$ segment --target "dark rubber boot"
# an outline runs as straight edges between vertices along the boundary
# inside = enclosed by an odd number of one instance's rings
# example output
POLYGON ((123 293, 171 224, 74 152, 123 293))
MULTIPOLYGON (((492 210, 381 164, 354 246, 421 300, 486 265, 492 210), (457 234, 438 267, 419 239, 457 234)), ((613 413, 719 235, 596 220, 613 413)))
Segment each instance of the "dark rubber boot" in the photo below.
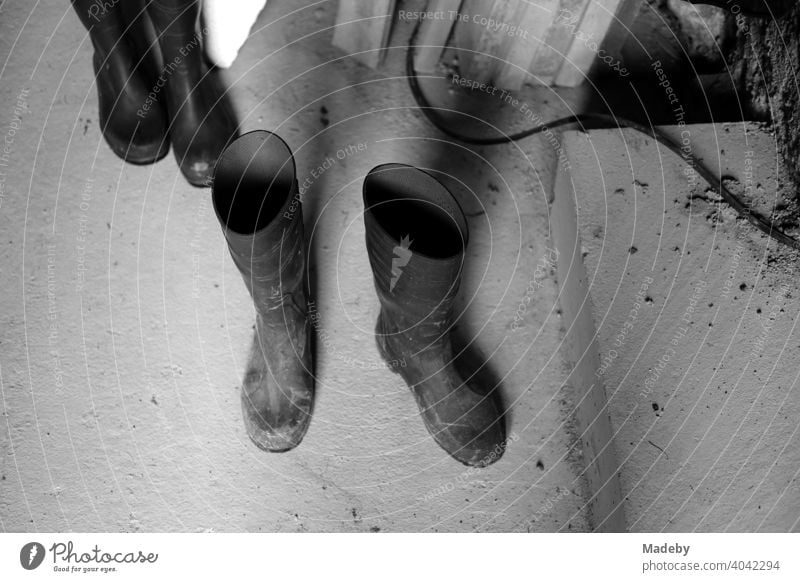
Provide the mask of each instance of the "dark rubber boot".
POLYGON ((465 380, 455 367, 453 350, 449 334, 452 327, 452 306, 459 286, 468 234, 466 219, 456 201, 443 185, 427 173, 413 167, 397 164, 386 164, 373 169, 366 177, 363 188, 367 249, 381 308, 376 327, 376 336, 379 352, 392 371, 401 375, 414 394, 426 428, 441 447, 456 460, 471 466, 487 466, 501 457, 505 446, 505 426, 496 391, 484 391, 470 379, 465 380))
POLYGON ((241 401, 245 425, 251 440, 262 449, 274 452, 286 451, 298 445, 306 432, 311 418, 314 391, 310 325, 307 313, 306 245, 293 156, 288 146, 275 134, 265 131, 255 131, 240 136, 222 153, 214 172, 212 191, 213 204, 235 263, 241 273, 253 299, 257 313, 256 332, 241 392, 241 401))
POLYGON ((125 161, 136 164, 149 164, 163 158, 169 150, 166 114, 159 101, 151 96, 152 87, 144 73, 144 62, 124 37, 127 25, 121 6, 114 3, 99 3, 94 0, 72 0, 73 8, 88 31, 94 48, 93 63, 98 93, 100 128, 105 139, 114 153, 125 161))
POLYGON ((158 80, 158 86, 162 86, 169 118, 169 133, 175 156, 182 173, 191 184, 199 187, 208 186, 217 159, 222 151, 237 134, 237 126, 216 71, 209 70, 203 55, 202 36, 198 29, 199 5, 196 0, 152 0, 148 7, 150 18, 158 34, 164 69, 158 80))

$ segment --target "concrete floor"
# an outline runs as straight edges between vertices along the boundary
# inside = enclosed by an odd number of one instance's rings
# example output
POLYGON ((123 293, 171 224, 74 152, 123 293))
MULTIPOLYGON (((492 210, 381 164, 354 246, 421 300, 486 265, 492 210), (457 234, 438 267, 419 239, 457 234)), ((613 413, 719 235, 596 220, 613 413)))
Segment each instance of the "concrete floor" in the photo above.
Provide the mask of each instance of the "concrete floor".
POLYGON ((171 156, 148 168, 125 165, 110 152, 99 133, 88 38, 67 2, 29 3, 16 0, 0 7, 0 130, 11 150, 0 178, 0 331, 0 529, 4 531, 586 531, 588 523, 579 454, 571 454, 563 384, 568 372, 558 354, 560 336, 555 283, 548 274, 531 297, 530 284, 548 245, 549 148, 537 138, 512 146, 473 151, 445 141, 416 114, 402 74, 403 52, 392 50, 380 75, 344 58, 329 46, 336 2, 271 1, 227 77, 244 131, 263 127, 280 133, 296 152, 300 182, 327 157, 352 144, 366 144, 363 152, 346 155, 312 184, 303 209, 318 275, 317 298, 322 330, 332 339, 318 348, 318 396, 314 420, 301 448, 283 455, 264 454, 248 442, 239 414, 239 384, 251 337, 254 312, 244 286, 229 257, 206 191, 187 186, 171 156), (360 197, 361 178, 374 166, 392 160, 443 170, 470 218, 471 244, 459 305, 465 312, 459 331, 485 354, 503 386, 513 441, 501 462, 473 474, 452 460, 427 435, 407 387, 384 369, 369 369, 378 359, 371 332, 378 308, 364 247, 360 197), (520 304, 526 307, 520 330, 511 325, 520 304))

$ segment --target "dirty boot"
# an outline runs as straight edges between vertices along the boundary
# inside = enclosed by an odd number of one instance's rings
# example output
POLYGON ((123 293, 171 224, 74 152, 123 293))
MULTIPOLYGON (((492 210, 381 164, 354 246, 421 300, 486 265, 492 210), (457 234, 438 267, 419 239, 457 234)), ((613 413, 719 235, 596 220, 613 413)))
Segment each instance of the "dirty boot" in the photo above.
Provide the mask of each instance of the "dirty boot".
POLYGON ((213 204, 222 227, 232 256, 254 301, 257 316, 255 336, 241 391, 241 402, 245 425, 250 438, 261 449, 274 452, 286 451, 298 445, 306 432, 311 418, 314 391, 310 325, 307 315, 306 245, 293 156, 288 146, 275 134, 265 131, 254 131, 239 137, 222 153, 214 172, 212 191, 213 204))
POLYGON ((148 6, 148 13, 158 35, 164 66, 163 70, 157 82, 163 89, 169 120, 169 133, 175 156, 181 171, 190 184, 200 187, 207 186, 218 157, 225 147, 237 135, 237 124, 216 71, 209 70, 203 55, 202 36, 198 30, 199 4, 196 0, 152 0, 148 6))
POLYGON ((84 26, 89 32, 94 50, 93 65, 98 93, 99 125, 105 140, 116 155, 128 162, 136 164, 152 163, 164 157, 169 150, 166 114, 157 98, 151 96, 152 87, 145 73, 145 61, 137 56, 136 50, 124 36, 128 26, 122 7, 113 3, 99 3, 94 0, 72 0, 73 8, 84 26))
POLYGON ((453 301, 459 286, 468 235, 466 219, 456 201, 441 183, 418 168, 397 164, 386 164, 373 169, 365 179, 363 190, 367 249, 381 308, 376 327, 376 339, 379 351, 391 370, 401 375, 416 399, 426 428, 441 447, 459 462, 473 466, 485 466, 501 458, 505 444, 505 427, 496 390, 487 391, 455 369, 451 338, 453 301))

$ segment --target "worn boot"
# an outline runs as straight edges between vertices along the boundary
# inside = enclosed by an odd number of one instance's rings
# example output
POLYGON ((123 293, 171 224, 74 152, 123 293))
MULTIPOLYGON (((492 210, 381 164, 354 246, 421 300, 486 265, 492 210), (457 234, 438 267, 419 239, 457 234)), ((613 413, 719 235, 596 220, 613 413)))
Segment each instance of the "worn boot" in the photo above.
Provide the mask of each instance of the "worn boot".
POLYGON ((72 0, 73 7, 90 36, 94 48, 93 63, 98 94, 100 128, 105 139, 114 153, 125 161, 136 164, 152 163, 164 157, 169 149, 166 114, 145 73, 145 60, 140 58, 125 36, 128 26, 122 6, 111 3, 99 3, 95 0, 72 0))
POLYGON ((157 81, 157 86, 162 88, 169 118, 169 133, 176 159, 183 175, 192 185, 200 187, 207 186, 217 159, 224 148, 237 134, 237 124, 216 71, 209 70, 203 55, 202 34, 198 29, 199 7, 197 0, 151 0, 148 6, 148 13, 158 35, 164 66, 163 71, 157 81))
POLYGON ((485 466, 499 459, 505 447, 505 426, 496 391, 487 391, 455 369, 451 338, 453 301, 459 286, 468 235, 466 220, 457 202, 442 184, 420 169, 398 164, 386 164, 373 169, 365 179, 363 190, 367 249, 381 308, 376 327, 376 338, 379 351, 391 370, 401 375, 412 391, 427 429, 439 445, 456 460, 470 466, 485 466))
POLYGON ((286 451, 298 445, 306 432, 311 416, 314 391, 310 326, 307 314, 307 278, 305 265, 306 251, 302 213, 295 173, 294 159, 288 146, 275 134, 265 131, 255 131, 243 135, 231 143, 221 155, 214 172, 212 190, 214 208, 221 224, 232 256, 254 301, 257 315, 255 336, 241 392, 241 402, 246 429, 252 441, 260 448, 274 452, 286 451))

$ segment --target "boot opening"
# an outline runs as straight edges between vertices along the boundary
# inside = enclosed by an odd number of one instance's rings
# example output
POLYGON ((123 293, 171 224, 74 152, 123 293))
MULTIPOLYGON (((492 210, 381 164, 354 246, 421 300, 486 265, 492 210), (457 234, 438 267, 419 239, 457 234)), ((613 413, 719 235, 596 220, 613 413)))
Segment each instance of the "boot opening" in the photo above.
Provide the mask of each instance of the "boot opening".
POLYGON ((286 205, 293 193, 295 178, 295 165, 292 153, 287 144, 275 134, 267 131, 254 131, 243 135, 231 143, 221 155, 217 163, 214 174, 212 198, 218 217, 228 229, 239 234, 251 234, 265 227, 276 218, 286 205))
POLYGON ((366 210, 391 237, 414 252, 431 258, 442 259, 452 257, 464 251, 467 241, 467 225, 462 211, 450 193, 439 181, 420 169, 398 164, 386 164, 372 169, 364 181, 364 201, 366 210))

